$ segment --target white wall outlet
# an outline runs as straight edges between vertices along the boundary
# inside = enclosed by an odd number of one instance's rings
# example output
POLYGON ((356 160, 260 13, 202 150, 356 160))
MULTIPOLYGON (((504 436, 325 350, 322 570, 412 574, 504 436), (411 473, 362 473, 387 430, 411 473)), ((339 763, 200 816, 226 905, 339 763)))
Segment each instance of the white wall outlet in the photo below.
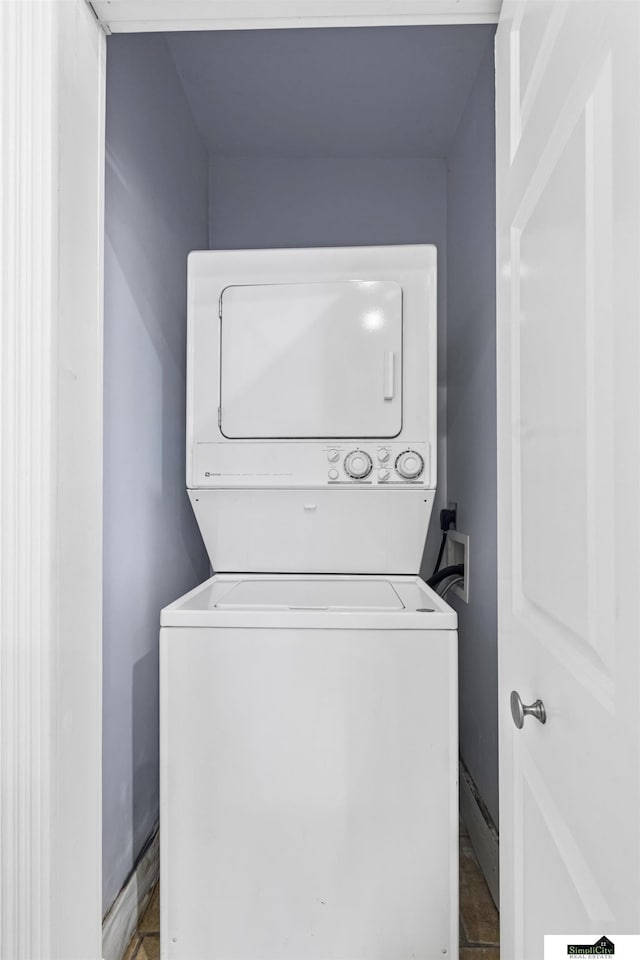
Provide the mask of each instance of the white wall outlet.
POLYGON ((451 588, 451 592, 466 603, 469 603, 469 536, 460 533, 456 530, 449 530, 447 538, 447 558, 446 565, 448 566, 462 563, 465 569, 463 582, 457 584, 451 588))

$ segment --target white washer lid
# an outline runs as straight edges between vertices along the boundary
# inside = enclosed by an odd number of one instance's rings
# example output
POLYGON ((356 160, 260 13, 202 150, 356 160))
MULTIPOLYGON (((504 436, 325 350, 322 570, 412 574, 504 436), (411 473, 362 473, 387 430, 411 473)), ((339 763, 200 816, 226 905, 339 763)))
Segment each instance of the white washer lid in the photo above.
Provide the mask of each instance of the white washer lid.
POLYGON ((274 609, 309 610, 404 610, 404 604, 390 582, 386 580, 328 579, 278 579, 240 580, 215 603, 215 608, 223 610, 274 609))
MULTIPOLYGON (((360 630, 364 629, 417 630, 427 633, 440 630, 457 630, 456 612, 417 576, 330 575, 252 574, 216 574, 161 611, 162 628, 265 629, 321 629, 360 630), (249 604, 234 606, 237 600, 246 600, 248 594, 249 604), (311 602, 313 606, 296 605, 311 602)), ((164 633, 165 642, 183 642, 187 635, 180 629, 164 633)))

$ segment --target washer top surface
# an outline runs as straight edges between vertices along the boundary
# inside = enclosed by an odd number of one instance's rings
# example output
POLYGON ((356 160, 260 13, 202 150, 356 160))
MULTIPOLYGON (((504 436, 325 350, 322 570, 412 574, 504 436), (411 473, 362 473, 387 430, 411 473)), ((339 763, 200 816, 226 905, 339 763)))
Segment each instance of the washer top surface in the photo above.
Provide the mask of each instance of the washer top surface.
POLYGON ((404 605, 393 586, 388 580, 344 579, 317 579, 310 577, 295 579, 281 577, 274 579, 244 579, 232 585, 215 604, 216 609, 245 609, 326 610, 403 610, 404 605))
POLYGON ((164 609, 161 614, 161 626, 284 628, 401 629, 457 629, 457 613, 417 576, 380 576, 256 574, 217 574, 164 609))

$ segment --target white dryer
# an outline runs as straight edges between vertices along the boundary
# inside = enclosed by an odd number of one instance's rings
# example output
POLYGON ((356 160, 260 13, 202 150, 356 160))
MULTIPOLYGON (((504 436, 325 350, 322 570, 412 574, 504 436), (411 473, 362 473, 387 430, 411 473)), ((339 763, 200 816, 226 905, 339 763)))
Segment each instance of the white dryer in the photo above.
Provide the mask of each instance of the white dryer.
POLYGON ((457 788, 457 623, 455 613, 417 577, 435 492, 436 472, 436 251, 428 245, 330 249, 198 252, 189 257, 188 317, 187 487, 216 575, 161 613, 161 952, 172 960, 391 960, 458 956, 457 788))

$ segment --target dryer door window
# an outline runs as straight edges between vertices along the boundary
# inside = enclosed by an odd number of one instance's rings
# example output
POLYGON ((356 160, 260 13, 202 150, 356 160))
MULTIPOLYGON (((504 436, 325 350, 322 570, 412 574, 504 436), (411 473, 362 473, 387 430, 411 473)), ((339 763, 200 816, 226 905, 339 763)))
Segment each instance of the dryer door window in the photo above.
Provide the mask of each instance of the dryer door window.
POLYGON ((393 281, 347 281, 343 282, 233 286, 224 289, 221 299, 221 364, 220 429, 225 436, 233 439, 274 438, 392 438, 400 433, 402 422, 402 289, 393 281))

